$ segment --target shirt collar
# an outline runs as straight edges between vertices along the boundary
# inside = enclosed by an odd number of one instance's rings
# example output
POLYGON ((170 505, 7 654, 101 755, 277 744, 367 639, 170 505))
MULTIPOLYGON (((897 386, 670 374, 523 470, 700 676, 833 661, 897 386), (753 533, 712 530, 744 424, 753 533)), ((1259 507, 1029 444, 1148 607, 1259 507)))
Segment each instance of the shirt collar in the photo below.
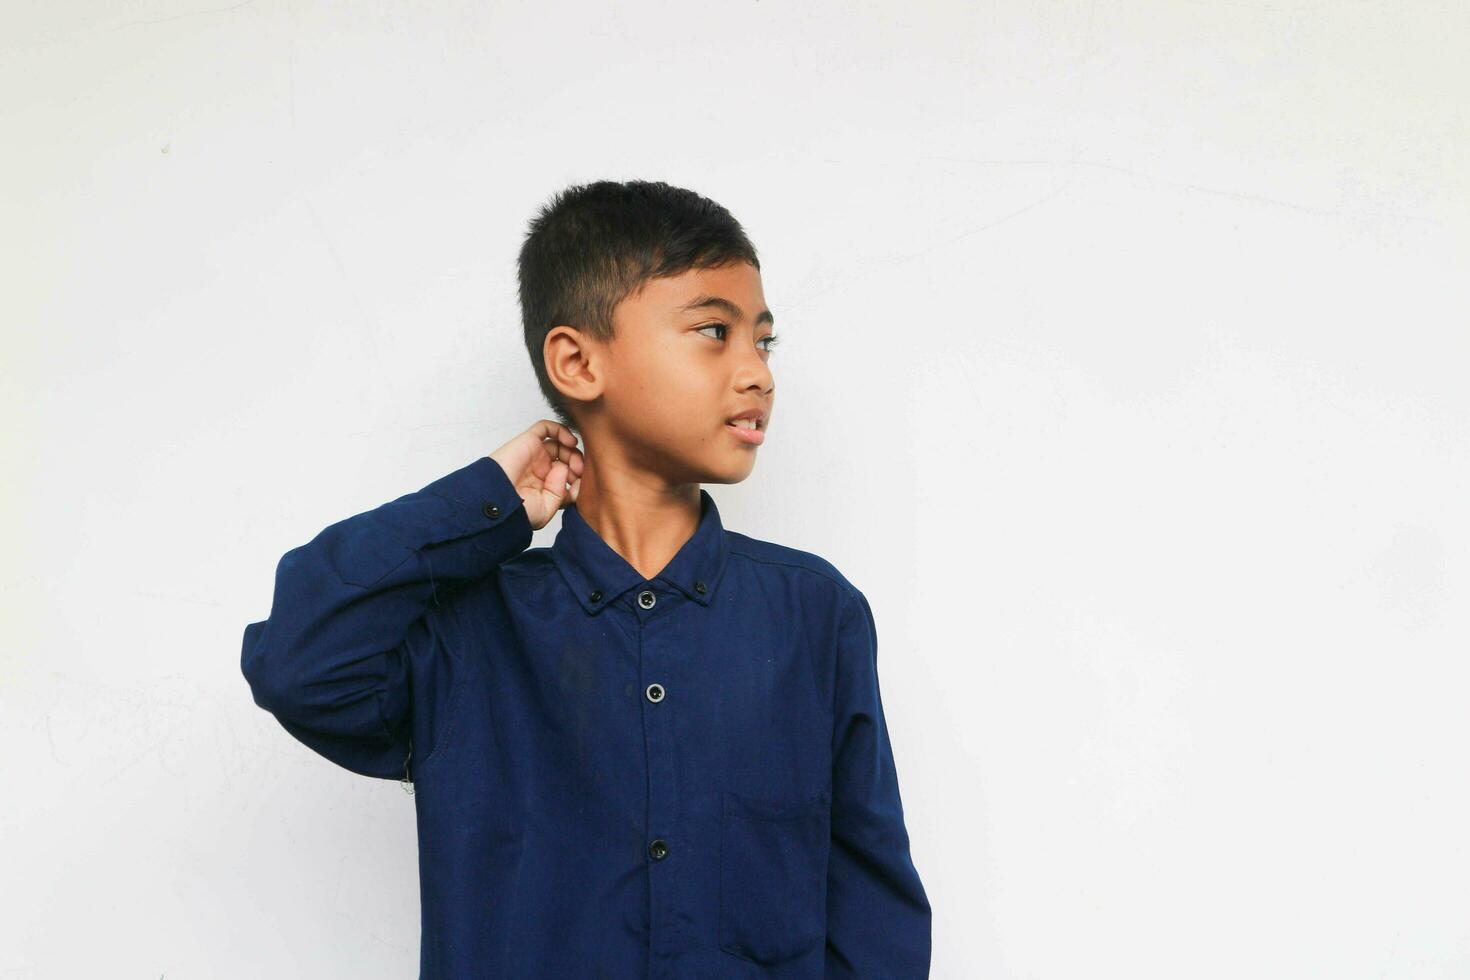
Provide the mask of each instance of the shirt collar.
MULTIPOLYGON (((591 615, 609 606, 627 590, 646 581, 640 572, 603 540, 579 513, 574 503, 567 503, 562 510, 562 521, 551 548, 552 558, 583 608, 591 615)), ((694 533, 652 581, 665 583, 701 605, 708 605, 721 578, 729 548, 718 509, 711 495, 701 487, 699 523, 694 533)))

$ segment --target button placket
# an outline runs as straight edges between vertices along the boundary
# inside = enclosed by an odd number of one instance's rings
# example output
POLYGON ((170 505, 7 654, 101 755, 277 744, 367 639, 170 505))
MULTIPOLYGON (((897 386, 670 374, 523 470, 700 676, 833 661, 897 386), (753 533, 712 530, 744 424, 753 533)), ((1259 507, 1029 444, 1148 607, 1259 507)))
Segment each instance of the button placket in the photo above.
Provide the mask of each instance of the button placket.
POLYGON ((681 864, 671 852, 670 836, 678 836, 679 791, 671 704, 666 704, 668 692, 661 680, 670 680, 678 644, 678 602, 668 609, 660 608, 654 582, 646 581, 636 584, 632 593, 633 614, 640 637, 640 675, 644 684, 642 711, 647 712, 643 727, 648 768, 647 857, 650 866, 649 885, 649 937, 651 956, 660 961, 672 956, 679 935, 678 890, 673 879, 681 864))

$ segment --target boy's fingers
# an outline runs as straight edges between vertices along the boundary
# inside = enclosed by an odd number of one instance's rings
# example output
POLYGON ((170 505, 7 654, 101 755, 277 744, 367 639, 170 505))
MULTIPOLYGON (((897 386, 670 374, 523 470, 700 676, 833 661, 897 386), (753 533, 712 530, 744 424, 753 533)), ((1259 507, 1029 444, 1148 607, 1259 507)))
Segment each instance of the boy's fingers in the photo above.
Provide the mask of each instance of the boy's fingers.
POLYGON ((557 508, 563 505, 568 495, 566 487, 570 474, 566 463, 561 461, 552 463, 545 477, 543 491, 551 496, 554 500, 557 508))
POLYGON ((573 474, 579 475, 583 472, 585 465, 585 459, 582 451, 576 448, 557 443, 542 443, 544 455, 538 459, 538 463, 543 466, 558 462, 565 464, 573 474))
POLYGON ((575 450, 570 450, 564 461, 568 468, 569 472, 568 483, 580 476, 584 469, 585 461, 579 451, 575 450))
POLYGON ((549 508, 558 510, 574 500, 586 462, 582 452, 577 446, 577 437, 570 429, 553 420, 541 418, 528 428, 524 435, 532 438, 533 446, 526 472, 536 480, 531 485, 540 491, 549 508))
POLYGON ((543 418, 534 423, 528 431, 536 436, 539 440, 554 439, 559 443, 574 448, 577 443, 577 436, 566 426, 554 420, 543 418))
POLYGON ((558 442, 543 439, 537 443, 531 459, 531 468, 537 477, 544 480, 548 475, 550 466, 558 462, 564 462, 563 455, 568 451, 558 442))
POLYGON ((539 439, 554 438, 560 438, 558 431, 562 426, 553 420, 543 418, 536 421, 526 431, 539 439))
POLYGON ((541 439, 539 444, 543 451, 555 458, 566 459, 575 454, 579 454, 580 450, 577 446, 575 437, 567 434, 562 437, 548 436, 541 439))

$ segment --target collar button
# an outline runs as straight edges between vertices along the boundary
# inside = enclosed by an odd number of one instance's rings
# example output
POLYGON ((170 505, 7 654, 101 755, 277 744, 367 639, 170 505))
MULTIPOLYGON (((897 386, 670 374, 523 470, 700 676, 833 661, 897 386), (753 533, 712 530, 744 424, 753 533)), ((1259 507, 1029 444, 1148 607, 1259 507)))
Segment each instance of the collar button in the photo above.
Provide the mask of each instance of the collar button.
POLYGON ((708 590, 703 580, 695 582, 695 591, 700 594, 705 594, 708 590))
POLYGON ((598 602, 602 599, 602 594, 601 590, 595 590, 590 595, 589 599, 593 602, 598 602))

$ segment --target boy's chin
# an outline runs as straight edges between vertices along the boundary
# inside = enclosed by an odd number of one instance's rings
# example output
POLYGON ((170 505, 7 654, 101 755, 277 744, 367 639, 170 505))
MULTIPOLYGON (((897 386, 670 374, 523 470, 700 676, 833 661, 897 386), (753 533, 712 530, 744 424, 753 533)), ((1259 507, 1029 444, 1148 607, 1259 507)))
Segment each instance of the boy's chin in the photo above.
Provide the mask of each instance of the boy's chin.
POLYGON ((737 459, 730 461, 720 461, 720 465, 706 465, 698 482, 702 484, 727 485, 740 483, 750 476, 755 466, 755 453, 747 452, 744 459, 737 459))

